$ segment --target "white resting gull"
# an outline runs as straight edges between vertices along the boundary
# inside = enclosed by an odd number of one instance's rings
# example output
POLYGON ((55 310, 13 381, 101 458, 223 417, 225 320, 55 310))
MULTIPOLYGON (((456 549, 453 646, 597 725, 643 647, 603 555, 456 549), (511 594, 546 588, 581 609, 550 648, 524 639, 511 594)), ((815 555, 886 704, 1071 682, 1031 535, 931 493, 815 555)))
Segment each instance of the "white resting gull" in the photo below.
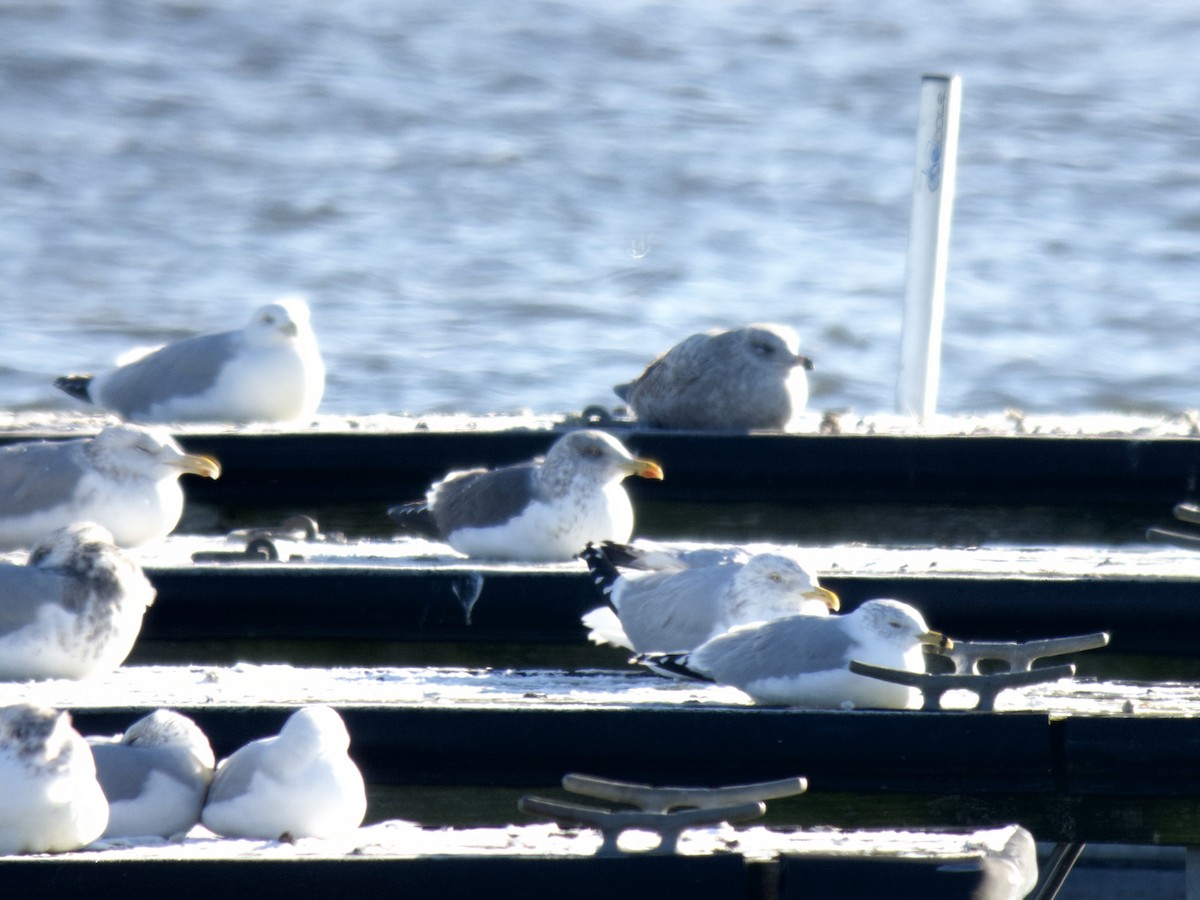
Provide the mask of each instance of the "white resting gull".
POLYGON ((918 610, 897 600, 869 600, 848 614, 824 617, 796 615, 756 625, 738 627, 685 654, 645 654, 636 660, 663 674, 705 680, 738 688, 759 704, 834 709, 867 708, 920 708, 922 698, 916 689, 852 673, 847 666, 853 660, 878 666, 914 672, 925 672, 924 648, 949 649, 953 643, 942 634, 929 630, 918 610))
POLYGON ((177 524, 183 511, 183 493, 177 479, 186 472, 216 479, 220 473, 219 463, 210 457, 185 453, 165 431, 127 424, 105 426, 95 437, 68 440, 23 442, 0 447, 0 550, 27 547, 51 530, 80 521, 93 521, 107 528, 121 547, 135 547, 164 538, 177 524))
POLYGON ((95 760, 97 778, 108 801, 110 814, 104 837, 160 836, 166 838, 186 833, 198 823, 214 770, 214 755, 207 737, 192 719, 167 709, 159 709, 136 721, 121 736, 87 738, 95 760))
POLYGON ((20 703, 0 709, 0 854, 60 852, 78 850, 101 836, 108 817, 108 805, 96 778, 92 755, 86 741, 73 729, 69 713, 20 703))
POLYGON ((329 706, 314 705, 303 707, 289 717, 278 736, 257 740, 245 745, 219 764, 202 815, 203 825, 222 836, 277 840, 283 836, 328 838, 348 833, 361 825, 367 808, 363 776, 348 754, 350 739, 341 717, 329 706))
POLYGON ((114 671, 128 656, 140 631, 145 611, 153 602, 156 592, 136 562, 114 544, 107 530, 92 523, 78 523, 54 531, 32 548, 26 565, 0 563, 0 681, 21 681, 55 678, 79 679, 114 671))
POLYGON ((633 507, 621 482, 630 475, 661 480, 663 471, 656 463, 635 457, 616 439, 602 431, 582 430, 566 433, 551 446, 544 459, 492 470, 478 469, 452 472, 428 491, 425 501, 396 505, 387 511, 393 521, 443 541, 467 556, 515 561, 565 561, 573 559, 589 542, 629 540, 633 527, 633 507))
POLYGON ((314 415, 324 392, 325 369, 310 322, 310 311, 302 299, 291 297, 260 307, 245 326, 237 330, 199 335, 170 343, 129 363, 96 375, 71 375, 58 378, 54 385, 76 398, 112 412, 128 420, 142 422, 274 422, 300 420, 314 415))
POLYGON ((808 397, 807 370, 813 369, 811 359, 800 354, 797 333, 786 325, 758 324, 730 330, 716 330, 692 335, 653 361, 636 380, 613 388, 619 397, 627 402, 639 421, 654 427, 681 429, 746 430, 781 430, 806 409, 808 397))
POLYGON ((840 608, 836 594, 818 585, 816 577, 794 559, 777 553, 761 553, 749 557, 745 562, 696 563, 688 567, 660 572, 621 573, 613 564, 605 546, 589 546, 581 554, 603 599, 610 605, 585 613, 581 621, 591 629, 589 638, 596 643, 609 643, 642 652, 689 651, 734 627, 798 614, 825 615, 840 608))

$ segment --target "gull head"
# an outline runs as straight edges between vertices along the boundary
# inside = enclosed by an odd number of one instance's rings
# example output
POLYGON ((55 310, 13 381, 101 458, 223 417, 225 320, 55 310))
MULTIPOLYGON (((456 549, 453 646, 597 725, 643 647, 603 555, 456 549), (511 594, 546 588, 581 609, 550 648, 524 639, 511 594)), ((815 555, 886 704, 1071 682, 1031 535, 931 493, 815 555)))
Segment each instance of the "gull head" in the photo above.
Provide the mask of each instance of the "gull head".
POLYGON ((220 475, 220 464, 211 457, 183 452, 177 442, 163 429, 123 423, 108 426, 92 439, 87 452, 97 469, 112 475, 129 478, 143 478, 156 481, 185 474, 196 474, 215 479, 220 475))

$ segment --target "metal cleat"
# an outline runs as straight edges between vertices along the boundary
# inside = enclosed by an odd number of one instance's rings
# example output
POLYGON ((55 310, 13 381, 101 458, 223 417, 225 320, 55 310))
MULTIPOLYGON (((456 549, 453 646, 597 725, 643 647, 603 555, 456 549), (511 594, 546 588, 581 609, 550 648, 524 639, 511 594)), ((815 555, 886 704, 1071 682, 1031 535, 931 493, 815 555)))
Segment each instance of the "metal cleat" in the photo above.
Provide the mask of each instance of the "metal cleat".
MULTIPOLYGON (((284 520, 279 526, 242 528, 229 532, 226 539, 232 542, 244 540, 246 544, 244 550, 214 551, 200 551, 192 555, 193 562, 265 562, 278 561, 285 556, 280 550, 281 542, 295 543, 344 542, 344 536, 340 534, 326 535, 322 533, 316 520, 306 515, 295 515, 284 520)), ((304 559, 301 554, 288 553, 286 558, 291 561, 304 559)))
POLYGON ((1004 689, 1074 677, 1076 667, 1070 663, 1036 669, 985 674, 940 674, 918 673, 876 666, 854 660, 849 663, 849 670, 857 674, 915 688, 921 692, 923 699, 922 711, 935 711, 941 709, 942 695, 951 690, 967 690, 977 695, 978 701, 974 708, 980 711, 994 711, 996 697, 1004 689))
POLYGON ((712 788, 678 787, 660 787, 616 781, 580 774, 567 774, 562 781, 563 789, 586 796, 634 806, 647 813, 667 813, 675 809, 686 808, 706 809, 729 804, 737 804, 799 795, 807 790, 807 781, 803 776, 768 782, 712 788))
POLYGON ((633 829, 658 834, 659 843, 644 853, 651 855, 667 855, 676 853, 680 835, 687 828, 730 822, 742 822, 762 816, 766 810, 765 800, 801 794, 807 789, 807 781, 802 777, 762 783, 718 788, 658 787, 609 780, 585 775, 569 774, 563 777, 563 787, 571 792, 636 806, 637 810, 612 810, 535 797, 522 797, 517 806, 523 813, 548 815, 559 824, 592 827, 602 832, 602 843, 596 855, 611 856, 627 853, 619 847, 620 834, 633 829))
POLYGON ((1029 672, 1035 660, 1106 647, 1110 637, 1104 631, 1091 634, 1018 642, 955 641, 953 647, 938 654, 953 661, 956 674, 981 674, 981 662, 993 661, 1006 663, 1010 672, 1029 672))
MULTIPOLYGON (((1146 536, 1148 541, 1157 541, 1191 549, 1196 549, 1200 544, 1200 532, 1194 529, 1182 530, 1154 526, 1147 529, 1146 536)), ((1173 514, 1176 519, 1185 524, 1192 525, 1200 525, 1200 505, 1186 501, 1182 501, 1173 506, 1173 514)))

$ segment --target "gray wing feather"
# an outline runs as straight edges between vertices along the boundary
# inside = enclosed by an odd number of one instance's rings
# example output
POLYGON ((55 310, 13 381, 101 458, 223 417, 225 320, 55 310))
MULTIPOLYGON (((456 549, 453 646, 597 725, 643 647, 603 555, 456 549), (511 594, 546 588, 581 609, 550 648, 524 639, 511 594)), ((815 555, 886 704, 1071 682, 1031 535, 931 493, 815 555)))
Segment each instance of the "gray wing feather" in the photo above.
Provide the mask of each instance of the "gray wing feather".
POLYGON ((780 619, 758 626, 734 630, 712 640, 690 655, 691 664, 720 683, 740 687, 761 678, 783 677, 846 667, 857 643, 849 634, 841 617, 818 617, 798 615, 780 619))
POLYGON ((0 448, 0 519, 22 515, 54 507, 70 500, 86 470, 83 460, 83 440, 73 440, 60 442, 34 442, 0 448))
POLYGON ((246 793, 255 774, 259 769, 266 746, 265 741, 271 739, 263 739, 246 744, 221 763, 218 767, 209 790, 207 803, 211 804, 233 800, 246 793))
POLYGON ((146 414, 153 405, 176 397, 190 396, 203 392, 215 382, 223 366, 236 352, 242 339, 240 332, 230 331, 192 337, 173 342, 136 361, 104 374, 94 386, 98 389, 97 403, 128 417, 146 414))
POLYGON ((71 582, 69 577, 59 573, 26 566, 14 565, 0 565, 0 638, 24 627, 37 618, 39 609, 46 603, 62 603, 71 582))
POLYGON ((619 594, 614 597, 621 623, 635 650, 642 652, 661 652, 689 650, 708 640, 716 624, 724 618, 724 595, 739 566, 719 566, 624 579, 619 594))
POLYGON ((203 791, 206 781, 202 769, 186 752, 178 747, 153 746, 140 747, 96 741, 91 747, 97 770, 97 778, 110 802, 136 799, 141 793, 152 772, 160 772, 183 784, 191 785, 197 792, 203 791))
POLYGON ((537 467, 533 464, 523 464, 489 471, 475 470, 454 475, 435 486, 431 506, 434 517, 442 534, 446 536, 461 528, 484 527, 502 524, 520 513, 534 496, 534 486, 537 467))

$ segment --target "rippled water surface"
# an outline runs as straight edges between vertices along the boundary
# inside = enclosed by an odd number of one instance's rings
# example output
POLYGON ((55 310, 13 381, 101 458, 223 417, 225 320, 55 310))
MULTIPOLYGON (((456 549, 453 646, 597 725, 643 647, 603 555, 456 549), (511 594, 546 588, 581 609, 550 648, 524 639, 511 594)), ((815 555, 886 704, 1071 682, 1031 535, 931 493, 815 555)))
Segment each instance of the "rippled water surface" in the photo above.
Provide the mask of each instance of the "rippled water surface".
POLYGON ((0 3, 0 407, 70 407, 49 384, 61 372, 101 368, 129 348, 240 324, 255 306, 285 292, 307 295, 331 373, 324 412, 569 410, 617 400, 608 390, 683 335, 702 328, 764 319, 794 323, 815 362, 813 405, 870 412, 892 409, 899 340, 920 74, 956 71, 965 84, 957 203, 951 248, 941 410, 956 413, 1018 406, 1030 411, 1174 410, 1198 406, 1200 296, 1200 13, 1184 4, 1104 5, 1064 0, 951 5, 918 2, 752 3, 363 0, 95 0, 0 3))

